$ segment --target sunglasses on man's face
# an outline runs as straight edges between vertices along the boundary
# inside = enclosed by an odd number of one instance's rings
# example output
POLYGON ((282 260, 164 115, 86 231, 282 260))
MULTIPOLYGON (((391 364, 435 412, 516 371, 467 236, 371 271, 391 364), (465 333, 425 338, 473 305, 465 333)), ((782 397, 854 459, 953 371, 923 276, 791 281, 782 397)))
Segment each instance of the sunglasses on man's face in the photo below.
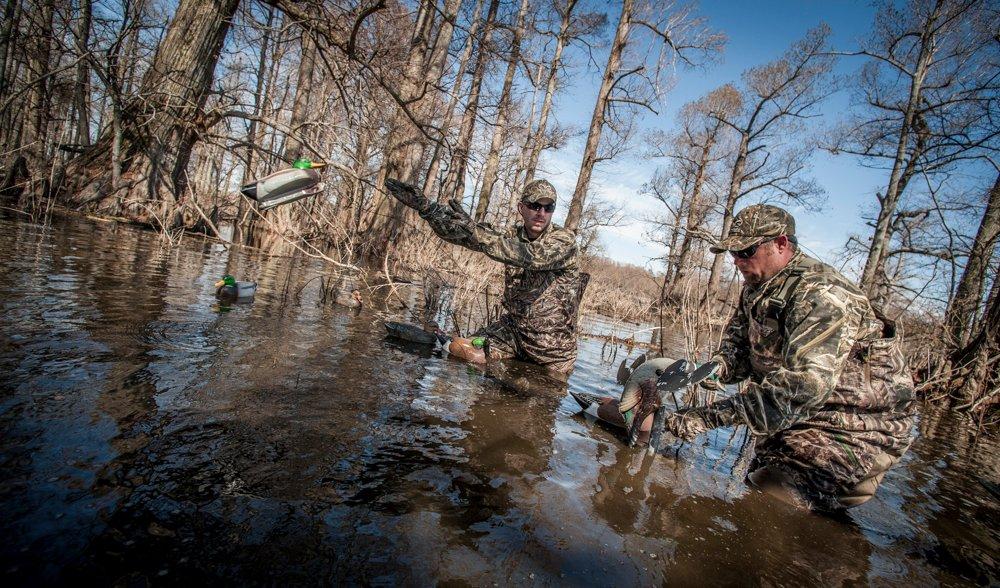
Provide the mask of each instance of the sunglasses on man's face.
POLYGON ((555 203, 546 204, 542 204, 537 202, 523 202, 523 204, 531 210, 536 211, 543 210, 548 213, 553 213, 556 207, 555 203))
POLYGON ((758 249, 764 242, 761 242, 741 250, 735 251, 730 251, 731 255, 735 258, 744 260, 752 258, 756 253, 758 249))
MULTIPOLYGON (((770 241, 780 239, 782 235, 774 238, 763 241, 754 245, 738 251, 730 251, 730 252, 734 258, 743 259, 749 259, 753 257, 761 245, 770 241)), ((791 235, 784 235, 790 244, 797 244, 797 240, 795 236, 791 235)))

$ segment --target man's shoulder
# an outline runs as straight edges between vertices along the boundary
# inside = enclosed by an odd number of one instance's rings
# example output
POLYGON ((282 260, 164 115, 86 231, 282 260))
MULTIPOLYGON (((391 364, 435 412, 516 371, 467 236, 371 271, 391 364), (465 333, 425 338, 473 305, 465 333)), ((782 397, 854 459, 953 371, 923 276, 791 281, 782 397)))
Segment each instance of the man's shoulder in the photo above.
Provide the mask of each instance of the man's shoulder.
POLYGON ((794 297, 801 299, 817 296, 824 298, 835 299, 843 303, 850 301, 866 304, 867 298, 862 291, 855 283, 842 273, 828 264, 804 255, 802 259, 797 263, 792 275, 798 275, 799 282, 795 289, 794 297))
POLYGON ((555 223, 552 223, 543 236, 544 237, 555 239, 575 241, 576 236, 576 232, 555 223))
POLYGON ((803 255, 793 269, 793 275, 798 275, 800 280, 804 284, 831 285, 840 286, 852 291, 860 293, 860 289, 847 277, 842 273, 830 265, 811 257, 803 255))

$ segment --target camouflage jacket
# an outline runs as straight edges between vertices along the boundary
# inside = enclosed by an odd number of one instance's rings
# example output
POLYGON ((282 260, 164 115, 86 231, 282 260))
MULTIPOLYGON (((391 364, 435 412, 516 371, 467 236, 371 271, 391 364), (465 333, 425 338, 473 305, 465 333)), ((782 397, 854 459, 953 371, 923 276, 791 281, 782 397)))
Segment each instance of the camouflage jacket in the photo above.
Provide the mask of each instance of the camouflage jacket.
POLYGON ((760 285, 743 287, 739 306, 728 325, 715 360, 724 364, 720 374, 726 384, 749 380, 744 392, 697 411, 710 426, 746 424, 754 434, 767 437, 758 447, 757 455, 764 463, 774 460, 809 470, 821 471, 832 483, 831 492, 858 482, 871 468, 880 452, 896 459, 908 448, 913 420, 913 385, 892 322, 877 315, 866 296, 836 270, 799 252, 782 271, 760 285))
POLYGON ((537 239, 529 240, 522 225, 518 224, 506 231, 500 231, 485 223, 474 223, 435 203, 420 214, 438 235, 448 242, 481 252, 505 265, 503 306, 504 314, 499 320, 513 332, 518 353, 523 358, 543 365, 571 363, 577 356, 576 328, 579 303, 582 294, 575 233, 552 223, 537 239))

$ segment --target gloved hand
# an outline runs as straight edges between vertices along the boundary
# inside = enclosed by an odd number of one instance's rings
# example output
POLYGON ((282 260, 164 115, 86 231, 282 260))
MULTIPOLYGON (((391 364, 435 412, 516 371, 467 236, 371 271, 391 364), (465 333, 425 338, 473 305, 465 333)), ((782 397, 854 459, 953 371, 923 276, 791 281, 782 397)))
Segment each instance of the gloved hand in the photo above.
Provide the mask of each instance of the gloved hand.
POLYGON ((710 428, 701 416, 695 412, 687 409, 667 414, 665 421, 665 429, 678 438, 686 441, 690 441, 700 434, 710 429, 710 428))
POLYGON ((721 381, 722 373, 725 368, 724 364, 720 363, 713 374, 703 379, 699 384, 702 388, 711 391, 721 391, 725 389, 725 385, 721 381))
POLYGON ((452 212, 453 218, 466 222, 473 225, 475 222, 469 214, 464 209, 460 201, 456 199, 449 199, 448 204, 452 212))
POLYGON ((430 203, 420 192, 416 187, 388 177, 385 181, 385 186, 389 193, 403 204, 419 212, 424 212, 428 207, 430 203))

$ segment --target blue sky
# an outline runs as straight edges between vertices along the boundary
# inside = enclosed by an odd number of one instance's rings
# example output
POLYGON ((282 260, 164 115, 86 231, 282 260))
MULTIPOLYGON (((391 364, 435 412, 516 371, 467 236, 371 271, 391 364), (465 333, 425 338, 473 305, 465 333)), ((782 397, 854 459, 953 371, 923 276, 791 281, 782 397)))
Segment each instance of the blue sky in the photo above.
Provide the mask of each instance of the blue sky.
MULTIPOLYGON (((852 50, 869 33, 875 10, 868 2, 845 0, 788 0, 760 2, 703 2, 699 8, 713 29, 723 31, 729 38, 720 60, 703 71, 678 70, 675 84, 659 107, 660 115, 643 114, 642 128, 672 130, 678 108, 727 82, 738 80, 743 70, 778 58, 789 46, 822 21, 831 27, 831 44, 838 50, 852 50)), ((826 189, 827 203, 821 214, 791 209, 797 220, 799 237, 807 249, 826 261, 836 262, 837 249, 843 246, 849 234, 857 233, 867 237, 871 233, 860 216, 872 208, 874 192, 883 188, 888 176, 887 172, 862 168, 856 159, 816 151, 811 175, 826 189)), ((594 174, 589 195, 598 194, 608 200, 625 203, 633 221, 616 229, 603 229, 600 237, 609 258, 645 266, 649 259, 664 252, 644 238, 645 225, 636 220, 664 209, 660 203, 640 194, 640 186, 650 179, 658 163, 635 155, 602 164, 594 174)), ((570 55, 576 62, 570 87, 557 96, 555 115, 562 124, 574 124, 586 130, 593 108, 601 72, 582 67, 580 54, 570 55)), ((580 136, 561 150, 547 153, 542 163, 544 170, 540 175, 552 181, 568 203, 578 175, 585 136, 580 136)), ((830 126, 850 108, 850 96, 845 90, 831 95, 824 105, 819 125, 830 126)), ((608 11, 610 23, 605 38, 613 35, 619 2, 607 2, 591 8, 608 11)), ((839 60, 836 73, 849 75, 862 65, 862 58, 849 57, 839 60)), ((595 56, 603 70, 607 48, 595 56)), ((556 215, 557 223, 565 216, 565 205, 556 215)))

